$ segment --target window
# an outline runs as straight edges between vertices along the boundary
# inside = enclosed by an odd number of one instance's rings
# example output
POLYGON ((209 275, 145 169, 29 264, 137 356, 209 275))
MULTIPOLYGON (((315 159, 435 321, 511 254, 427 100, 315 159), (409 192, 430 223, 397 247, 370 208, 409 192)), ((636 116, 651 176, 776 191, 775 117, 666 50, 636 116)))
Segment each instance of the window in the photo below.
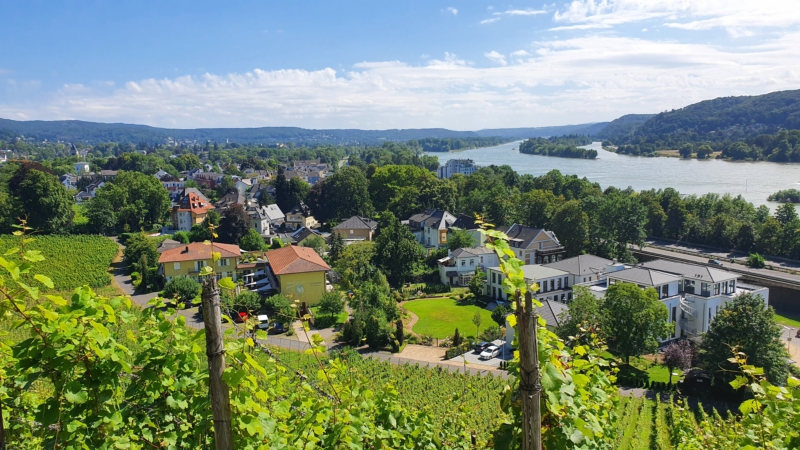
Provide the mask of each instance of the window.
POLYGON ((543 249, 543 244, 544 243, 540 242, 538 244, 538 249, 541 250, 543 249))
POLYGON ((552 280, 551 278, 550 283, 550 290, 554 290, 555 288, 555 280, 552 280))
POLYGON ((470 266, 474 266, 474 259, 470 259, 470 266))
POLYGON ((350 229, 352 230, 349 230, 351 235, 354 234, 354 230, 350 229))
POLYGON ((466 261, 467 260, 463 259, 461 261, 461 266, 465 266, 466 265, 466 261))
POLYGON ((561 285, 562 281, 559 277, 557 285, 558 290, 559 288, 560 290, 562 286, 561 285))
POLYGON ((230 261, 231 260, 222 258, 217 261, 219 267, 226 267, 230 265, 230 261))
POLYGON ((564 287, 567 288, 569 284, 568 281, 568 277, 564 277, 563 282, 564 287))
POLYGON ((583 282, 586 282, 587 281, 585 276, 584 278, 583 276, 583 282))
POLYGON ((496 273, 494 272, 492 272, 492 283, 496 283, 496 273))
POLYGON ((677 307, 675 306, 672 307, 671 321, 673 324, 676 320, 676 317, 677 307))
POLYGON ((483 258, 481 255, 479 258, 480 264, 483 264, 483 258))
POLYGON ((180 270, 181 268, 180 264, 179 262, 175 262, 173 265, 174 270, 180 270))
POLYGON ((207 265, 205 261, 195 261, 195 271, 200 271, 201 268, 207 265))

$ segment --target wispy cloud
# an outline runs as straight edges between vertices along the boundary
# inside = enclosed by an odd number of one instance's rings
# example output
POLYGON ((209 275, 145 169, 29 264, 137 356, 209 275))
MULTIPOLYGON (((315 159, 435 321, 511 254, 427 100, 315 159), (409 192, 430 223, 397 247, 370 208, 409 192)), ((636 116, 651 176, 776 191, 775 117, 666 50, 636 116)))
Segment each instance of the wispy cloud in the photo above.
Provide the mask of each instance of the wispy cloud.
POLYGON ((493 51, 488 52, 484 53, 484 56, 494 63, 499 64, 503 66, 507 65, 507 62, 503 54, 493 50, 493 51))
POLYGON ((459 10, 453 7, 447 7, 445 11, 454 14, 452 15, 457 15, 459 10))
POLYGON ((753 35, 749 30, 761 28, 776 29, 794 27, 800 24, 800 7, 795 1, 777 0, 645 0, 573 0, 564 10, 554 12, 554 21, 575 24, 552 28, 553 31, 573 29, 606 28, 628 23, 659 19, 666 20, 665 26, 689 30, 705 30, 715 28, 725 28, 734 36, 753 35))
POLYGON ((517 9, 508 10, 501 14, 516 16, 529 16, 536 15, 545 14, 548 12, 544 10, 525 9, 523 10, 517 9))
POLYGON ((485 19, 481 21, 480 20, 480 24, 487 24, 496 22, 500 20, 499 16, 494 18, 485 19))
POLYGON ((510 56, 515 57, 529 56, 531 54, 530 53, 523 49, 521 49, 510 53, 510 56))
POLYGON ((92 85, 63 87, 37 103, 0 97, 0 117, 28 117, 38 119, 73 119, 137 123, 177 128, 196 127, 295 126, 318 128, 367 128, 371 129, 429 127, 460 129, 548 125, 606 120, 628 113, 657 112, 720 96, 755 94, 795 88, 800 84, 800 31, 776 35, 755 45, 722 46, 596 34, 569 39, 554 39, 531 43, 523 55, 519 50, 507 58, 525 57, 512 65, 499 51, 486 54, 501 57, 508 64, 482 67, 450 53, 417 66, 401 61, 366 61, 345 70, 253 70, 249 72, 128 81, 113 89, 101 89, 92 85))

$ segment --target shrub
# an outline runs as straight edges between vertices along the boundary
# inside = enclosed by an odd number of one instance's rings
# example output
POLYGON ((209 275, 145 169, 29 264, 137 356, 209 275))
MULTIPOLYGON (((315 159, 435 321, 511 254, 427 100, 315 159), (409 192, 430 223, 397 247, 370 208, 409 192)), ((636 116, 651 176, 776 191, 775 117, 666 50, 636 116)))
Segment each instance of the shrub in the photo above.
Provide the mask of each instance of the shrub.
POLYGON ((755 268, 765 268, 765 261, 763 257, 758 253, 750 254, 746 264, 750 267, 755 268))
POLYGON ((189 233, 185 231, 179 231, 173 234, 173 239, 183 244, 187 244, 190 243, 189 233))
POLYGON ((470 343, 464 342, 459 345, 449 349, 445 353, 445 359, 451 359, 458 356, 470 351, 471 347, 470 343))
POLYGON ((501 328, 495 325, 491 325, 483 330, 479 336, 479 340, 490 342, 497 339, 501 339, 503 335, 501 328))
POLYGON ((168 299, 174 299, 178 302, 187 304, 188 306, 200 294, 202 289, 200 284, 191 278, 179 276, 181 277, 174 277, 167 282, 163 291, 163 296, 168 299))
POLYGON ((335 291, 326 291, 322 296, 318 305, 320 313, 335 316, 343 312, 345 308, 344 301, 341 292, 333 290, 335 291))
POLYGON ((233 302, 235 310, 240 311, 245 311, 249 313, 259 310, 261 305, 261 298, 259 294, 255 292, 247 291, 243 291, 234 298, 233 302))

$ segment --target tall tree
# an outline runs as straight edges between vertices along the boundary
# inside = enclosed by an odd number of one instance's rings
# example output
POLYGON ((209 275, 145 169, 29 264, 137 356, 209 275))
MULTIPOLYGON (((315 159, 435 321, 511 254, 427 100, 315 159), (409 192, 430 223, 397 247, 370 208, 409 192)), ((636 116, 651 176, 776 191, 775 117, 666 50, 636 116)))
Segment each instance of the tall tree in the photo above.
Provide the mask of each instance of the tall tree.
POLYGON ((733 346, 746 355, 748 364, 763 368, 768 380, 774 384, 784 385, 788 375, 788 367, 786 363, 788 355, 781 340, 782 330, 775 320, 773 308, 766 306, 762 297, 748 292, 735 297, 722 308, 712 320, 708 331, 704 336, 701 346, 701 360, 708 369, 713 371, 720 380, 732 381, 738 367, 728 360, 733 357, 732 350, 733 346))
POLYGON ((581 334, 581 329, 595 328, 599 325, 601 318, 601 300, 589 291, 589 289, 583 286, 573 286, 573 299, 569 302, 567 310, 563 312, 558 318, 559 324, 555 331, 560 338, 567 341, 570 336, 577 336, 581 334))
POLYGON ((396 287, 410 278, 415 265, 421 262, 424 257, 425 251, 418 243, 408 227, 404 225, 389 211, 381 214, 376 242, 376 251, 375 258, 376 264, 385 274, 389 284, 396 287))
POLYGON ((328 264, 332 267, 336 265, 338 260, 345 248, 345 244, 343 236, 340 233, 334 232, 330 239, 330 245, 328 253, 328 264))
POLYGON ((261 235, 254 228, 250 228, 244 236, 239 240, 239 245, 242 250, 249 251, 264 251, 267 247, 266 243, 261 235))
POLYGON ((20 208, 19 217, 27 216, 28 226, 45 233, 66 233, 71 225, 74 214, 72 207, 73 201, 63 185, 61 185, 56 177, 50 174, 35 169, 28 171, 19 185, 16 193, 20 208))
POLYGON ((588 215, 583 211, 579 200, 571 200, 564 203, 558 208, 553 217, 552 224, 552 228, 558 231, 557 236, 559 240, 564 247, 568 257, 580 255, 586 246, 589 235, 589 222, 588 215))
POLYGON ((793 203, 785 203, 776 209, 775 217, 781 224, 785 226, 790 223, 798 220, 798 214, 795 207, 793 203))
POLYGON ((252 220, 245 210, 243 206, 239 204, 233 204, 225 212, 220 222, 219 229, 219 240, 224 243, 234 244, 238 244, 243 237, 252 229, 252 220))
POLYGON ((624 192, 614 192, 605 197, 600 208, 600 224, 605 238, 612 246, 615 257, 625 257, 629 255, 628 244, 643 245, 646 234, 644 228, 647 219, 645 208, 634 195, 624 192))
POLYGON ((355 215, 370 217, 375 213, 367 188, 368 182, 362 171, 354 167, 344 167, 331 176, 318 183, 309 191, 306 202, 311 208, 316 219, 322 222, 327 222, 333 220, 339 221, 355 215))
MULTIPOLYGON (((122 228, 126 223, 133 231, 142 228, 148 228, 167 219, 171 203, 168 192, 155 177, 143 173, 127 171, 120 171, 115 179, 111 182, 99 189, 95 199, 91 200, 89 204, 99 199, 112 207, 117 217, 117 227, 122 228)), ((90 222, 94 226, 98 225, 90 222)))
POLYGON ((630 357, 653 352, 658 348, 658 339, 668 337, 670 333, 670 326, 668 322, 668 311, 665 305, 659 300, 657 292, 652 288, 643 290, 634 284, 626 283, 615 283, 608 288, 603 303, 601 311, 601 330, 613 344, 617 351, 623 355, 626 364, 629 364, 630 357))
POLYGON ((476 244, 475 240, 472 234, 466 230, 458 229, 449 229, 447 237, 447 245, 448 249, 452 251, 461 248, 467 248, 474 247, 476 244))
POLYGON ((671 343, 665 350, 663 356, 663 364, 666 365, 670 373, 669 378, 669 384, 672 384, 673 369, 678 368, 682 370, 685 370, 691 367, 694 352, 691 343, 687 340, 679 340, 681 341, 671 343))
POLYGON ((285 172, 282 166, 279 165, 274 183, 276 204, 283 211, 288 211, 295 206, 294 200, 291 195, 289 183, 285 175, 285 172))

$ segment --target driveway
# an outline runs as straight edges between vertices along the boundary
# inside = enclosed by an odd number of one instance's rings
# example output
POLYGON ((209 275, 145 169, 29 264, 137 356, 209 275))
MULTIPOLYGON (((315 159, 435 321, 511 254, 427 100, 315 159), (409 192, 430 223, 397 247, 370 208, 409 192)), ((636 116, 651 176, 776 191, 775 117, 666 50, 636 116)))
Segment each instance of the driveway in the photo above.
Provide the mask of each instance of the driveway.
POLYGON ((487 360, 479 359, 479 353, 475 353, 474 351, 470 351, 464 354, 451 359, 448 361, 462 364, 466 361, 467 366, 481 366, 495 368, 495 369, 499 367, 502 361, 508 361, 513 359, 513 352, 510 348, 506 346, 502 340, 496 340, 491 343, 497 346, 501 349, 501 353, 497 357, 487 360), (505 352, 503 352, 503 348, 505 345, 505 352))
POLYGON ((796 364, 800 365, 800 338, 796 337, 796 335, 798 328, 786 326, 782 326, 782 337, 781 341, 786 345, 790 356, 796 363, 796 364))

